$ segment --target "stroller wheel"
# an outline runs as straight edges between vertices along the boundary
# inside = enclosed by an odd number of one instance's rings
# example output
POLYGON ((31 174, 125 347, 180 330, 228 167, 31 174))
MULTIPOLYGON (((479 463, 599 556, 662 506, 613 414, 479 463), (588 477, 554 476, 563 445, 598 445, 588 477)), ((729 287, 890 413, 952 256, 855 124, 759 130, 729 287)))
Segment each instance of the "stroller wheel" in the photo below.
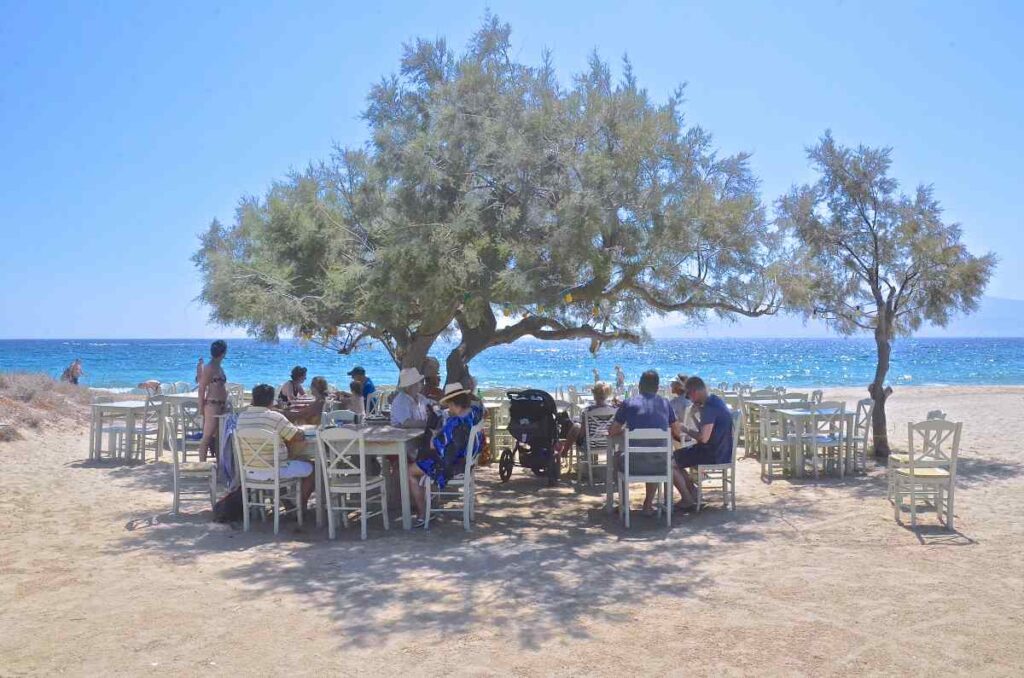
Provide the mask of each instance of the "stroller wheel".
POLYGON ((514 463, 512 450, 506 448, 503 449, 500 457, 498 470, 500 479, 504 482, 507 482, 511 477, 514 463))

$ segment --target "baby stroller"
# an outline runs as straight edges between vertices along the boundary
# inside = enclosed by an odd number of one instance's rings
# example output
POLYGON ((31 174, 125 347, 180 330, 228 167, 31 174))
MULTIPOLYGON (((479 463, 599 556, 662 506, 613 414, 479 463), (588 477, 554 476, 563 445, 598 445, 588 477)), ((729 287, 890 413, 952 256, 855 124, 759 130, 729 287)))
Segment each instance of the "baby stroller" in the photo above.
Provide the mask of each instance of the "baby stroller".
POLYGON ((529 469, 538 477, 547 477, 549 485, 557 483, 561 474, 561 460, 554 448, 564 423, 560 420, 554 399, 545 391, 532 389, 521 391, 510 391, 507 395, 510 403, 508 431, 515 440, 515 449, 502 449, 498 467, 499 477, 506 483, 510 478, 518 456, 518 465, 529 469))

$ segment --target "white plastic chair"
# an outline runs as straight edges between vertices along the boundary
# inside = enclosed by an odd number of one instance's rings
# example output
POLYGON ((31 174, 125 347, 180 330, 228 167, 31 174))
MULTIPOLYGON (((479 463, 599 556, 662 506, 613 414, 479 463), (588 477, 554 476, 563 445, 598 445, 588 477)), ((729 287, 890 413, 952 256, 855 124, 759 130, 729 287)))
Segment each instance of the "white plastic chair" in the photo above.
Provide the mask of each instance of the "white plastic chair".
POLYGON ((435 489, 436 483, 428 476, 424 475, 422 481, 425 487, 425 503, 427 510, 424 523, 424 529, 429 529, 431 516, 437 513, 454 512, 462 512, 464 529, 470 532, 475 510, 475 472, 476 462, 480 452, 480 435, 484 429, 486 423, 482 420, 470 429, 464 471, 447 481, 445 490, 435 489), (445 499, 458 499, 462 504, 461 508, 445 508, 441 505, 445 499), (439 507, 434 507, 434 498, 438 500, 439 507))
POLYGON ((608 451, 608 429, 614 418, 616 411, 614 407, 604 406, 583 411, 581 425, 585 435, 584 449, 577 459, 577 484, 582 480, 583 467, 586 467, 588 478, 588 485, 593 488, 593 466, 603 466, 599 462, 599 454, 606 454, 604 463, 608 463, 607 455, 608 451))
POLYGON ((894 477, 894 519, 901 523, 901 512, 904 507, 900 497, 908 497, 912 528, 916 526, 919 499, 934 508, 947 530, 954 530, 954 496, 958 451, 962 424, 939 420, 930 420, 916 424, 908 422, 908 450, 906 464, 892 470, 894 477), (915 438, 919 444, 915 446, 915 438))
POLYGON ((739 434, 740 415, 739 411, 732 411, 732 443, 733 447, 731 461, 727 463, 722 463, 698 465, 696 471, 697 499, 697 512, 701 510, 705 491, 713 489, 722 493, 724 505, 731 510, 735 510, 735 501, 736 479, 735 469, 736 451, 739 434))
POLYGON ((369 459, 366 454, 365 443, 362 432, 352 429, 334 428, 320 431, 317 436, 319 465, 321 474, 320 488, 325 488, 325 504, 328 516, 328 531, 330 540, 335 538, 335 513, 340 513, 343 527, 348 526, 348 512, 356 507, 349 507, 346 502, 347 497, 357 494, 361 529, 361 539, 367 539, 367 522, 370 517, 381 515, 385 530, 389 529, 389 517, 387 511, 387 484, 383 473, 373 474, 368 473, 369 459), (376 492, 380 502, 380 509, 374 513, 367 510, 370 494, 376 492))
POLYGON ((235 430, 233 441, 236 458, 236 466, 240 478, 243 508, 243 525, 246 532, 250 528, 250 509, 256 507, 263 510, 265 493, 271 493, 275 536, 279 531, 280 515, 282 511, 296 513, 299 526, 303 525, 303 513, 301 509, 301 481, 309 473, 296 477, 289 474, 282 476, 282 463, 288 459, 285 445, 278 432, 260 428, 240 427, 235 430), (284 511, 282 494, 291 494, 295 508, 284 511), (249 494, 255 492, 255 499, 249 494))
MULTIPOLYGON (((626 527, 630 528, 630 509, 629 486, 635 482, 663 484, 663 500, 667 526, 671 528, 672 500, 672 457, 673 445, 670 431, 658 429, 626 429, 623 433, 624 439, 622 455, 622 469, 617 473, 620 504, 620 513, 626 527), (636 454, 655 455, 664 455, 665 471, 642 476, 631 471, 631 456, 636 454)), ((663 507, 659 506, 657 510, 661 512, 663 507)))

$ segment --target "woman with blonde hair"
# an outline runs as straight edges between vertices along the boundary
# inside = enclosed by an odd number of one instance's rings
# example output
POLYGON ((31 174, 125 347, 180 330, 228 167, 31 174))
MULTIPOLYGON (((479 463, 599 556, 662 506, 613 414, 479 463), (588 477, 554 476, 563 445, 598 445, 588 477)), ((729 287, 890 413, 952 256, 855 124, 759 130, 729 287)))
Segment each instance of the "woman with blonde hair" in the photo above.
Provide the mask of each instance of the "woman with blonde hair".
MULTIPOLYGON (((609 401, 613 394, 613 390, 611 385, 603 381, 596 382, 591 391, 594 398, 594 403, 583 410, 588 412, 599 408, 610 407, 614 406, 609 401)), ((572 427, 568 432, 560 451, 563 454, 577 444, 581 446, 585 445, 585 433, 580 423, 574 423, 572 427)))

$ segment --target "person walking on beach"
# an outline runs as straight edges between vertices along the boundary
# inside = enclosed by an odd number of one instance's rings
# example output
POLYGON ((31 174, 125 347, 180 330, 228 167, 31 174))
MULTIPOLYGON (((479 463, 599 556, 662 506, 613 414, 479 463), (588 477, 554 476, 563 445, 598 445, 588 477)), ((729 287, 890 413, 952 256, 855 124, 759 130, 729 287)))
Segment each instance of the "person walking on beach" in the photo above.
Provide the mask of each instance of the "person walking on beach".
POLYGON ((620 394, 624 393, 625 389, 625 375, 620 365, 616 365, 614 369, 615 370, 616 388, 616 392, 620 394))
POLYGON ((81 364, 81 359, 77 358, 62 372, 60 380, 69 383, 77 385, 79 384, 79 379, 85 374, 81 364))
POLYGON ((212 360, 204 366, 199 382, 198 389, 200 410, 203 416, 203 433, 199 447, 200 461, 205 461, 207 456, 207 450, 211 448, 216 457, 216 434, 219 415, 224 413, 228 397, 226 385, 227 379, 221 363, 227 352, 227 344, 222 339, 212 342, 210 350, 212 360))
POLYGON ((593 375, 593 382, 595 385, 599 383, 600 383, 600 375, 598 370, 595 366, 592 371, 593 375))

